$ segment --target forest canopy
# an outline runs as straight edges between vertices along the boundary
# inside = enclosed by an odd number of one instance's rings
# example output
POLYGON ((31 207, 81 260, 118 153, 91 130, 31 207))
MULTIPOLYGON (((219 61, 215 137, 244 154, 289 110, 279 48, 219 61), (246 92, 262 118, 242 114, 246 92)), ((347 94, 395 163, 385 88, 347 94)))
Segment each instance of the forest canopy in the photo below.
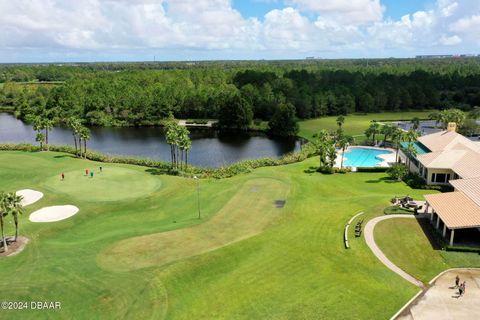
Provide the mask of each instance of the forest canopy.
POLYGON ((407 59, 365 60, 263 61, 164 63, 108 63, 64 65, 0 65, 0 106, 12 107, 19 117, 25 119, 30 115, 45 113, 60 120, 73 116, 83 119, 86 124, 103 126, 154 125, 172 114, 177 118, 203 118, 222 119, 222 126, 244 127, 238 120, 250 121, 256 119, 268 121, 274 117, 279 124, 286 120, 277 118, 283 114, 301 119, 305 119, 329 115, 343 115, 355 112, 374 112, 456 108, 467 111, 480 104, 480 60, 476 58, 427 60, 407 59), (240 115, 235 119, 227 110, 235 110, 240 115))

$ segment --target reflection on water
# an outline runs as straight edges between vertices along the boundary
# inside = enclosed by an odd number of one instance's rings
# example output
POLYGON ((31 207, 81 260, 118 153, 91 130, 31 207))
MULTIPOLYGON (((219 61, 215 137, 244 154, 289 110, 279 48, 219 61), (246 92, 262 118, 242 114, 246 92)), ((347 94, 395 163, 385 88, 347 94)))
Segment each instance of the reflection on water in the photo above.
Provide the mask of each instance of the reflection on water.
MULTIPOLYGON (((293 139, 271 138, 261 134, 229 133, 222 133, 212 130, 191 130, 192 148, 189 154, 189 161, 194 165, 202 167, 216 167, 229 164, 246 159, 253 159, 265 157, 279 157, 300 148, 300 142, 293 139)), ((166 144, 162 128, 157 127, 127 128, 106 128, 92 127, 91 132, 91 139, 88 143, 88 148, 108 154, 138 157, 170 161, 170 147, 166 144)), ((26 124, 9 114, 0 113, 0 143, 30 143, 35 144, 35 133, 30 125, 26 124)), ((49 135, 50 144, 65 145, 63 144, 73 145, 73 136, 68 128, 54 128, 49 135)))

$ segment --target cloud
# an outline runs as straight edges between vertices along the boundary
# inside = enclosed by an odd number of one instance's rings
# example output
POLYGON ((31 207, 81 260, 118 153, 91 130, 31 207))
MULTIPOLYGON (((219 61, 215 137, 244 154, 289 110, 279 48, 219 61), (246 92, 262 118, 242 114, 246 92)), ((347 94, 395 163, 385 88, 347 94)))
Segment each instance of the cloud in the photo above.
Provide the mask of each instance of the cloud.
POLYGON ((314 12, 321 15, 325 18, 338 21, 345 24, 361 24, 376 21, 380 21, 383 17, 383 13, 385 8, 381 5, 380 0, 324 0, 320 1, 316 0, 287 0, 286 3, 296 6, 302 10, 310 12, 314 12))
POLYGON ((480 15, 474 15, 468 17, 462 18, 450 25, 450 29, 451 31, 460 32, 468 32, 472 31, 477 32, 480 30, 480 15))
POLYGON ((138 52, 169 52, 172 58, 183 58, 200 59, 204 57, 213 58, 272 57, 289 58, 310 55, 336 57, 375 55, 402 56, 413 55, 419 52, 447 53, 451 50, 468 53, 477 51, 480 40, 480 0, 439 0, 427 10, 422 10, 405 15, 397 20, 384 17, 385 7, 380 0, 277 0, 279 8, 266 13, 264 17, 247 18, 234 8, 232 0, 20 0, 13 1, 0 0, 0 24, 2 28, 0 35, 0 60, 17 59, 26 51, 60 61, 64 57, 81 57, 86 54, 103 58, 115 52, 134 57, 138 52))
POLYGON ((450 36, 442 35, 440 39, 439 40, 440 44, 447 46, 457 45, 458 44, 462 42, 462 39, 457 35, 450 36))

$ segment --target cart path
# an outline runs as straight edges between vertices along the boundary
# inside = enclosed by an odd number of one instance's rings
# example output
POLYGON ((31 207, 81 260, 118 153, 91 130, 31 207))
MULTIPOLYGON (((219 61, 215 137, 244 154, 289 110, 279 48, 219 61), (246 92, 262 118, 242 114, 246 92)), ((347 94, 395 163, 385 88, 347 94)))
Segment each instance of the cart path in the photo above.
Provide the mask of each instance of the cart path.
POLYGON ((365 240, 367 244, 377 258, 386 266, 391 270, 400 276, 414 285, 422 289, 426 286, 419 280, 415 278, 401 269, 385 256, 385 255, 378 246, 375 241, 374 236, 374 229, 377 223, 388 219, 405 218, 411 219, 415 219, 417 217, 413 215, 404 215, 400 214, 396 215, 388 215, 377 217, 369 221, 366 225, 364 230, 365 240))

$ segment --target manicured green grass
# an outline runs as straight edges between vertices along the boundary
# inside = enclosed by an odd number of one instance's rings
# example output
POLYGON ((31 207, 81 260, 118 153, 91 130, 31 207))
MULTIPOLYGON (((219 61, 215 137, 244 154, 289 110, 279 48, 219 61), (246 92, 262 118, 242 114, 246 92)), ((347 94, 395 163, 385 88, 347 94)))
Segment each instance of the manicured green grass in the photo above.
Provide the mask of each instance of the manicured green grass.
POLYGON ((415 219, 395 219, 383 221, 376 226, 375 231, 375 238, 378 245, 383 250, 387 257, 395 263, 401 268, 424 282, 428 282, 439 273, 448 268, 461 267, 480 267, 480 255, 476 253, 450 252, 434 249, 426 234, 423 230, 419 222, 415 219))
POLYGON ((57 175, 47 178, 44 185, 47 190, 52 193, 62 193, 83 201, 118 201, 141 197, 143 195, 148 195, 161 187, 161 181, 153 176, 145 174, 144 170, 123 167, 104 165, 101 173, 97 163, 90 167, 88 176, 84 169, 64 172, 65 177, 62 181, 60 176, 61 168, 57 175), (93 178, 89 175, 92 171, 94 172, 93 178))
MULTIPOLYGON (((413 119, 414 117, 427 118, 430 112, 402 112, 400 113, 388 113, 356 114, 345 116, 345 121, 343 128, 347 134, 354 135, 361 135, 357 139, 365 138, 364 133, 365 131, 373 120, 381 121, 382 120, 400 120, 413 119)), ((328 117, 325 117, 309 120, 299 122, 300 128, 299 136, 310 140, 314 134, 318 133, 321 129, 332 130, 337 130, 336 116, 332 116, 328 117)))
POLYGON ((123 240, 115 243, 100 253, 97 259, 98 264, 108 270, 133 270, 153 266, 160 266, 175 261, 204 253, 253 236, 260 233, 282 214, 283 210, 276 208, 275 201, 285 199, 289 190, 288 184, 272 179, 259 178, 247 181, 214 217, 203 223, 196 226, 123 240), (138 243, 142 243, 140 249, 138 243))
MULTIPOLYGON (((45 193, 45 198, 30 207, 20 220, 20 233, 32 239, 24 251, 15 257, 0 258, 0 293, 5 301, 62 301, 62 309, 55 311, 1 311, 1 319, 119 319, 123 318, 148 319, 296 319, 387 319, 416 293, 417 289, 383 266, 370 251, 362 238, 354 238, 352 229, 351 250, 345 250, 343 244, 343 228, 348 219, 359 211, 365 211, 364 220, 381 214, 393 195, 408 194, 416 198, 427 191, 412 190, 402 183, 389 183, 384 180, 385 173, 355 173, 343 175, 325 175, 309 173, 309 168, 316 165, 317 158, 291 165, 258 169, 249 174, 221 180, 200 180, 202 219, 197 219, 196 184, 194 180, 177 177, 153 175, 146 168, 124 165, 104 164, 106 171, 127 169, 135 171, 127 185, 142 181, 157 180, 157 187, 123 201, 106 201, 116 199, 116 183, 104 182, 105 188, 101 202, 93 202, 76 194, 51 187, 52 179, 58 178, 59 172, 80 172, 100 164, 51 153, 0 152, 0 190, 36 189, 45 193), (70 219, 54 223, 35 224, 28 220, 28 215, 38 208, 57 204, 75 204, 81 211, 70 219), (117 248, 120 243, 128 247, 118 259, 118 266, 133 265, 132 271, 114 271, 114 260, 101 261, 110 248, 117 248), (145 246, 158 250, 150 260, 138 252, 145 246), (271 208, 272 200, 281 197, 288 201, 283 209, 271 208), (162 234, 173 235, 172 245, 179 248, 161 249, 167 240, 162 234), (138 257, 140 266, 135 266, 130 257, 138 257), (175 260, 167 257, 176 253, 175 260)), ((13 234, 13 224, 7 223, 7 234, 13 234)))

